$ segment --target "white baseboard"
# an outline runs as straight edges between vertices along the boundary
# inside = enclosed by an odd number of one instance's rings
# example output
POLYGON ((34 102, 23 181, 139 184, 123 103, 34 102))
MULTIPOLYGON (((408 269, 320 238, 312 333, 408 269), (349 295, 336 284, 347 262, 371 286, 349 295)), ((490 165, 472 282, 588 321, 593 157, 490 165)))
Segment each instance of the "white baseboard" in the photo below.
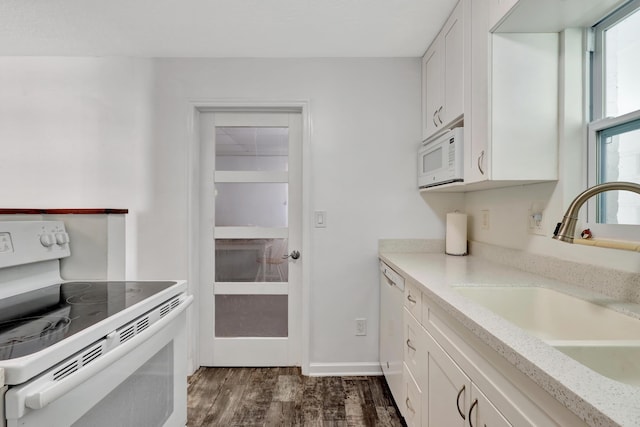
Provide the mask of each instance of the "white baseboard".
POLYGON ((308 374, 310 376, 371 376, 382 375, 382 371, 379 362, 367 362, 365 363, 310 363, 308 374))

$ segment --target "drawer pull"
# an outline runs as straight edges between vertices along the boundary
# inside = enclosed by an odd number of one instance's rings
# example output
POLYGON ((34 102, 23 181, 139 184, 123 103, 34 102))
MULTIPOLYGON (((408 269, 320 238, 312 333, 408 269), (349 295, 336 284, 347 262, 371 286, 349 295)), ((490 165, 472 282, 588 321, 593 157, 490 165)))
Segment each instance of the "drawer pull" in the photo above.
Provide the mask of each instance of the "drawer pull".
POLYGON ((465 415, 461 409, 459 403, 460 397, 463 393, 465 390, 465 385, 463 385, 457 395, 456 404, 458 412, 462 419, 464 420, 466 419, 465 415))
POLYGON ((414 304, 418 301, 414 299, 411 295, 410 293, 407 297, 408 300, 413 304, 414 304))
POLYGON ((416 349, 411 343, 410 339, 407 339, 406 342, 406 344, 411 350, 416 351, 416 349))
POLYGON ((475 406, 476 407, 478 405, 478 401, 479 400, 475 399, 469 410, 468 417, 469 415, 469 423, 470 427, 474 427, 472 421, 472 412, 475 406))

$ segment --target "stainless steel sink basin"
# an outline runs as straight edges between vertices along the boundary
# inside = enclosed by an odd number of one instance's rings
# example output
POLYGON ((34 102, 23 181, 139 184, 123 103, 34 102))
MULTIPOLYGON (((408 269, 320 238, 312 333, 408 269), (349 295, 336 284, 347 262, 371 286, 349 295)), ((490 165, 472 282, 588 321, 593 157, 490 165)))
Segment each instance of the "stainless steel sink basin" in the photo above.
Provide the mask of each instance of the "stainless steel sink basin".
POLYGON ((609 308, 549 289, 540 287, 455 287, 456 291, 544 341, 570 357, 601 374, 621 382, 640 386, 640 320, 620 313, 609 308))

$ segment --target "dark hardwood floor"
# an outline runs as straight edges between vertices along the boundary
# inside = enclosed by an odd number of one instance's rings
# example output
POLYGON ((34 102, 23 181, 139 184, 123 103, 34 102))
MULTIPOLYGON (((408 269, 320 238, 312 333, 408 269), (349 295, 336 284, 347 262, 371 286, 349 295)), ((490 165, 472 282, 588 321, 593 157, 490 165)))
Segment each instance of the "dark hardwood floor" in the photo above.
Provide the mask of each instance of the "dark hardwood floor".
POLYGON ((299 368, 201 368, 189 378, 188 395, 188 427, 213 426, 371 426, 401 426, 405 425, 394 404, 389 390, 383 377, 306 377, 301 375, 299 368))

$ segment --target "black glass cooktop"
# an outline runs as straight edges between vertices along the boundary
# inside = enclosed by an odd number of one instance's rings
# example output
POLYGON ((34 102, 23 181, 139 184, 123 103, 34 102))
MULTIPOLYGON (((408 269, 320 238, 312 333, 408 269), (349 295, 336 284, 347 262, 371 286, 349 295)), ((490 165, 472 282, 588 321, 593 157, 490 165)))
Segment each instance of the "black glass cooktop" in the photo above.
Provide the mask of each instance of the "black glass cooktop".
POLYGON ((165 281, 118 281, 110 282, 70 282, 51 286, 0 300, 0 361, 21 357, 37 352, 140 302, 145 299, 174 285, 177 282, 165 281))

